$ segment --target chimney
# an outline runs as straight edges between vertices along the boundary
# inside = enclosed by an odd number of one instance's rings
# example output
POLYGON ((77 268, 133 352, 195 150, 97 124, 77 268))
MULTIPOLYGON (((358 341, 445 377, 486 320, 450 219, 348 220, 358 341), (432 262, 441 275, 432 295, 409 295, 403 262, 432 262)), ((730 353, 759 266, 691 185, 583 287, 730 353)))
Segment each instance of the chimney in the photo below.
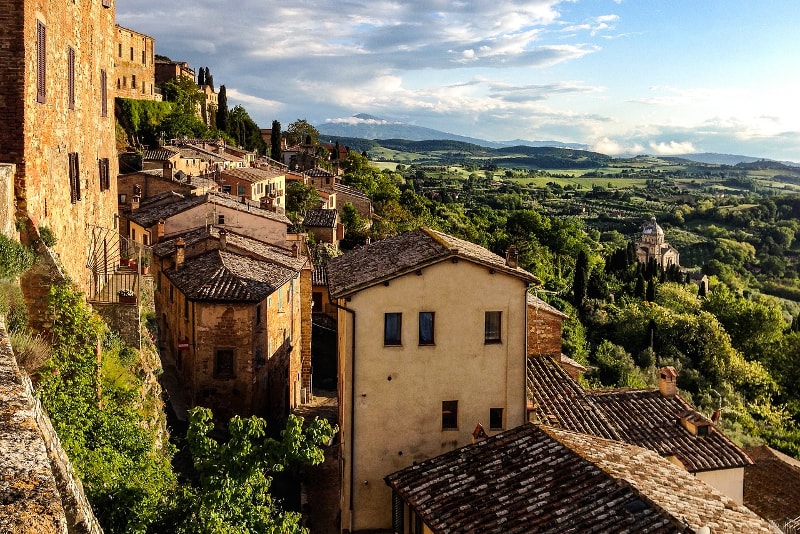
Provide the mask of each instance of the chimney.
POLYGON ((673 366, 669 366, 659 369, 659 378, 658 382, 659 386, 659 390, 664 397, 674 397, 676 394, 676 388, 677 372, 673 366))
POLYGON ((185 258, 185 242, 181 236, 175 242, 176 251, 175 249, 175 270, 178 271, 181 267, 184 262, 185 258))
POLYGON ((371 243, 371 239, 368 235, 365 240, 365 245, 369 246, 371 243))
POLYGON ((219 250, 225 251, 227 247, 227 231, 224 229, 220 229, 219 234, 219 250))
POLYGON ((136 195, 131 198, 131 212, 134 212, 139 209, 141 200, 141 196, 136 195))
POLYGON ((156 242, 160 242, 163 238, 165 233, 165 221, 163 218, 158 220, 156 231, 156 242))
POLYGON ((165 161, 162 166, 163 170, 163 176, 165 179, 172 180, 173 176, 173 166, 171 162, 167 161, 165 161))
POLYGON ((506 266, 516 269, 518 266, 518 252, 515 246, 511 245, 506 252, 506 266))
POLYGON ((299 258, 299 248, 297 244, 298 243, 293 243, 291 248, 293 257, 295 258, 299 258))

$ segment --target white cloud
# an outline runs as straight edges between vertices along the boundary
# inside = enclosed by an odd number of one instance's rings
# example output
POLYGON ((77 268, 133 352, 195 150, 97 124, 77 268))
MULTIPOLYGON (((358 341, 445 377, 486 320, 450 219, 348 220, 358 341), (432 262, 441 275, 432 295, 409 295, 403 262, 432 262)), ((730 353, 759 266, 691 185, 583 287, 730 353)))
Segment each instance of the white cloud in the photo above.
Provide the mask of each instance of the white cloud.
POLYGON ((652 152, 658 155, 666 155, 685 154, 697 152, 692 142, 685 141, 683 142, 669 141, 671 142, 650 142, 649 147, 652 152))

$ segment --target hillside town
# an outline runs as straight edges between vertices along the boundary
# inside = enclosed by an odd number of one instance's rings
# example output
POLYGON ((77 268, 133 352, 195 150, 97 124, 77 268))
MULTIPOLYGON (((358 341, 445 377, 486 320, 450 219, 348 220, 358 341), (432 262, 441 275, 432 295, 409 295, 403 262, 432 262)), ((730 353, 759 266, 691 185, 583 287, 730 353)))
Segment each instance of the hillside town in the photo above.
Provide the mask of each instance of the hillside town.
MULTIPOLYGON (((188 78, 204 98, 196 103, 196 118, 211 127, 224 103, 208 69, 158 55, 156 38, 115 24, 114 2, 1 2, 0 61, 0 233, 37 251, 37 264, 19 277, 30 329, 46 336, 59 325, 49 304, 54 287, 68 283, 126 346, 139 351, 154 346, 153 387, 164 404, 166 426, 178 435, 199 406, 213 411, 212 430, 224 441, 238 421, 255 416, 280 429, 293 415, 328 417, 336 435, 322 445, 324 461, 301 469, 298 518, 311 533, 570 532, 792 533, 800 531, 800 462, 767 446, 743 447, 719 428, 720 410, 705 414, 680 392, 681 370, 670 364, 654 366, 653 388, 589 388, 584 379, 589 367, 564 354, 561 333, 570 316, 544 299, 541 279, 521 266, 519 250, 511 244, 502 254, 428 226, 352 242, 344 216, 363 220, 363 233, 381 221, 368 194, 343 182, 349 148, 337 144, 280 141, 280 160, 224 139, 172 138, 151 147, 125 134, 115 115, 125 100, 163 102, 166 82, 188 78), (292 187, 314 192, 314 201, 295 218, 289 217, 292 187)), ((135 531, 100 524, 56 435, 8 335, 7 318, 0 316, 0 532, 51 533, 135 531)), ((655 217, 643 221, 634 241, 636 261, 663 271, 680 269, 680 251, 667 241, 662 227, 655 217)), ((705 292, 709 278, 686 272, 687 276, 705 292)), ((274 131, 261 128, 261 139, 269 147, 274 131)), ((50 374, 70 372, 65 365, 50 374)))

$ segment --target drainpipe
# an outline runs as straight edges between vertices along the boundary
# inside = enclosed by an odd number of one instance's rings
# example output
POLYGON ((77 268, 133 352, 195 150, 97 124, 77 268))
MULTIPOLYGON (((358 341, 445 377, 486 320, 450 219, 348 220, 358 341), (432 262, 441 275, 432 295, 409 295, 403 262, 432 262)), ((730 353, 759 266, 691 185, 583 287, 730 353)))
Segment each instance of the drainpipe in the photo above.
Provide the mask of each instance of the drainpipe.
POLYGON ((350 472, 349 491, 349 532, 353 531, 354 486, 354 477, 355 473, 354 466, 354 462, 355 406, 355 375, 356 331, 356 311, 338 304, 337 299, 331 299, 329 290, 329 302, 336 308, 352 314, 352 329, 351 355, 351 371, 350 406, 350 415, 351 419, 350 428, 350 463, 349 468, 350 472))

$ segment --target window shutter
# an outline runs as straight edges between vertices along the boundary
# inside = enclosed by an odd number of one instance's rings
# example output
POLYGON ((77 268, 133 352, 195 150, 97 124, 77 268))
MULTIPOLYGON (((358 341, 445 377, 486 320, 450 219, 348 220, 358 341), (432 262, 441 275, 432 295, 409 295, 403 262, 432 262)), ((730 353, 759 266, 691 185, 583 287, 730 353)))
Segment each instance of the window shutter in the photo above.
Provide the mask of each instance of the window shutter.
POLYGON ((106 117, 108 113, 107 83, 107 77, 106 70, 101 69, 100 73, 101 93, 101 116, 106 117))
POLYGON ((99 161, 99 171, 100 191, 104 191, 109 189, 110 187, 109 162, 109 158, 100 158, 99 161))
POLYGON ((37 102, 44 103, 46 99, 46 26, 41 21, 37 21, 37 40, 36 44, 37 52, 37 102))
POLYGON ((79 169, 78 152, 73 152, 69 154, 69 169, 70 193, 71 203, 75 203, 81 199, 79 169))
POLYGON ((403 518, 404 504, 402 498, 395 492, 392 493, 392 529, 394 533, 401 534, 404 532, 404 523, 403 518))
POLYGON ((69 109, 75 109, 75 61, 76 57, 74 48, 68 46, 68 105, 69 109))

